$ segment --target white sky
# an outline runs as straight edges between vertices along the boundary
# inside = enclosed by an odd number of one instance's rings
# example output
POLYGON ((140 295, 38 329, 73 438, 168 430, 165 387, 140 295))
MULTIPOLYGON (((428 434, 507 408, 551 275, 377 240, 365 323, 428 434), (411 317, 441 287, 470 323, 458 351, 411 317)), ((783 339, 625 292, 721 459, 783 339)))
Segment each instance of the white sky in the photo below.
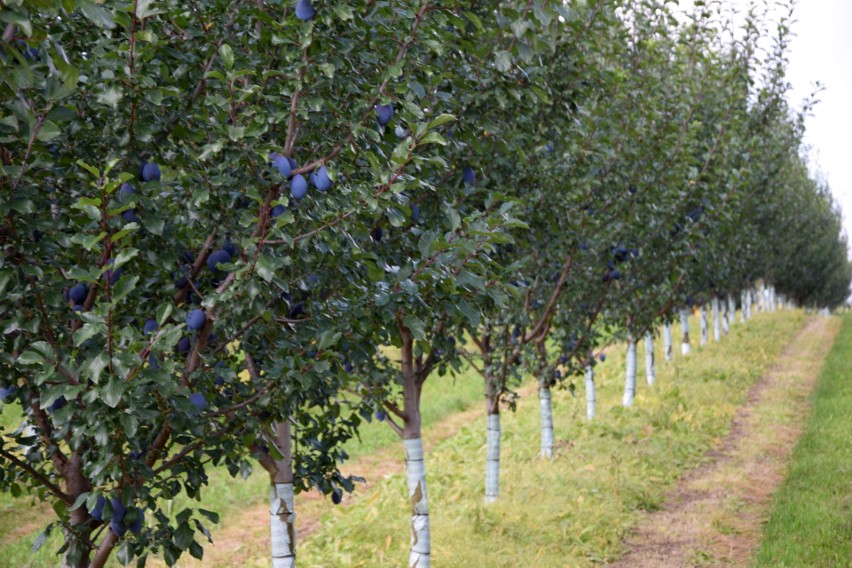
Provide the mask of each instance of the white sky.
POLYGON ((791 28, 796 36, 791 43, 788 78, 792 86, 790 101, 795 106, 808 95, 817 81, 826 87, 818 97, 819 103, 815 106, 811 117, 807 119, 805 141, 812 149, 810 155, 812 166, 817 166, 827 180, 844 213, 844 224, 847 234, 852 236, 852 145, 849 140, 852 135, 852 0, 800 0, 795 9, 795 21, 791 28))
MULTIPOLYGON (((797 0, 794 11, 794 21, 791 27, 794 36, 790 42, 787 78, 792 87, 787 96, 792 108, 800 108, 802 101, 811 95, 817 82, 825 88, 816 96, 818 102, 806 122, 805 144, 811 149, 808 153, 812 174, 822 176, 828 183, 843 212, 845 232, 852 238, 852 112, 852 0, 797 0)), ((778 6, 776 0, 706 0, 707 4, 715 7, 722 6, 727 14, 732 9, 738 13, 745 13, 753 3, 757 6, 757 14, 763 13, 765 6, 778 6)), ((693 0, 674 0, 684 12, 693 9, 693 0)))

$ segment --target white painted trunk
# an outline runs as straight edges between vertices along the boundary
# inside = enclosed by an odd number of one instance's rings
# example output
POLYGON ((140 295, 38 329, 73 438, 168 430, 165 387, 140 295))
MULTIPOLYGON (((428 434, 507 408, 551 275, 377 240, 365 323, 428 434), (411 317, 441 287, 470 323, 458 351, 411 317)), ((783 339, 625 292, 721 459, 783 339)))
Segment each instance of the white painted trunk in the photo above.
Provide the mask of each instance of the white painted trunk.
POLYGON ((723 334, 725 335, 729 334, 730 330, 729 321, 729 313, 726 302, 722 302, 721 306, 722 308, 722 316, 721 321, 723 334))
POLYGON ((718 297, 713 297, 711 304, 712 304, 713 318, 713 326, 714 342, 720 342, 721 336, 720 309, 719 301, 718 297))
POLYGON ((654 341, 653 335, 650 332, 646 332, 645 337, 645 369, 646 381, 649 386, 653 386, 655 382, 655 364, 654 341))
POLYGON ((296 558, 295 554, 296 544, 295 514, 294 503, 294 483, 275 483, 270 488, 270 519, 272 564, 272 568, 293 568, 296 564, 296 558))
POLYGON ((745 323, 747 316, 747 307, 746 292, 741 292, 741 304, 740 319, 740 323, 745 323))
POLYGON ((734 300, 733 295, 728 294, 727 298, 729 318, 729 326, 733 326, 734 323, 736 323, 736 304, 734 300))
POLYGON ((635 396, 636 384, 637 361, 636 346, 636 341, 631 335, 627 340, 626 370, 625 387, 623 401, 623 406, 627 407, 631 407, 635 396))
POLYGON ((406 453, 406 473, 410 506, 411 506, 411 538, 409 568, 430 568, 430 532, 426 477, 423 449, 422 438, 403 439, 406 453))
POLYGON ((707 344, 708 340, 708 322, 707 313, 705 307, 701 306, 699 309, 700 337, 700 345, 703 346, 707 344))
POLYGON ((665 361, 671 361, 673 357, 673 345, 671 323, 666 322, 663 328, 664 350, 664 357, 665 361))
POLYGON ((541 386, 539 394, 540 396, 541 420, 541 456, 547 458, 552 458, 553 452, 553 422, 551 393, 549 388, 541 386))
POLYGON ((585 370, 586 401, 587 403, 587 419, 590 420, 594 419, 596 412, 596 400, 594 376, 594 370, 592 366, 588 365, 585 370))
POLYGON ((681 347, 682 355, 688 355, 691 351, 691 347, 689 337, 689 310, 685 308, 680 310, 680 316, 682 328, 682 338, 681 347))
POLYGON ((497 500, 499 493, 500 449, 501 428, 500 423, 500 414, 487 414, 487 433, 486 456, 485 499, 485 503, 491 503, 497 500))

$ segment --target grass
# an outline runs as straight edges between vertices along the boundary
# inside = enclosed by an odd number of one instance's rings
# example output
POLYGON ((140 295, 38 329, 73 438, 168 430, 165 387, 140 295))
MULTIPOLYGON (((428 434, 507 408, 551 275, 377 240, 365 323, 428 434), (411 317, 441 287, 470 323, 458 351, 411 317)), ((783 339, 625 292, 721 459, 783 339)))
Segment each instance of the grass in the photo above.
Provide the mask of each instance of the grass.
MULTIPOLYGON (((427 457, 434 561, 438 565, 461 567, 537 566, 541 567, 593 565, 619 556, 623 538, 641 511, 658 509, 672 483, 684 470, 700 463, 708 450, 726 434, 737 407, 744 401, 748 389, 803 325, 802 314, 762 314, 744 326, 737 323, 722 343, 696 349, 686 360, 677 355, 672 365, 660 364, 656 388, 640 388, 633 409, 621 408, 624 350, 615 348, 605 364, 598 367, 599 418, 588 424, 583 418, 584 401, 561 391, 554 396, 557 452, 553 462, 538 458, 539 418, 535 400, 521 401, 517 414, 503 417, 501 496, 497 505, 483 505, 484 420, 467 424, 454 436, 438 444, 427 457)), ((394 475, 383 480, 353 505, 329 510, 322 518, 320 529, 300 543, 300 564, 310 566, 402 566, 408 550, 408 517, 404 476, 394 475)), ((264 550, 246 550, 246 566, 264 566, 264 550)))
POLYGON ((846 315, 839 335, 825 362, 813 400, 811 412, 803 435, 794 449, 786 480, 775 498, 774 509, 765 528, 765 536, 755 561, 757 567, 829 567, 852 566, 852 381, 849 374, 849 366, 852 359, 852 316, 846 315))
MULTIPOLYGON (((0 556, 3 560, 0 565, 41 567, 56 565, 55 552, 61 544, 59 536, 55 533, 36 554, 31 553, 30 549, 41 530, 54 517, 49 505, 36 502, 29 496, 14 498, 9 494, 0 492, 0 556)), ((213 527, 214 540, 217 531, 228 527, 229 519, 234 520, 239 512, 247 508, 266 503, 268 498, 269 478, 261 468, 257 467, 252 475, 245 480, 232 478, 224 468, 211 471, 208 486, 203 492, 201 503, 182 497, 172 502, 171 509, 175 514, 185 507, 212 509, 220 513, 220 527, 213 527)), ((468 408, 482 401, 484 388, 480 376, 471 371, 455 377, 434 377, 424 385, 424 399, 430 402, 423 407, 423 424, 426 429, 450 415, 468 408)), ((360 440, 352 440, 345 448, 353 458, 399 443, 399 437, 385 424, 374 421, 361 427, 360 440)), ((19 406, 3 406, 0 415, 0 424, 8 430, 16 429, 22 417, 19 406)))
MULTIPOLYGON (((434 555, 437 565, 468 566, 575 566, 604 561, 620 554, 622 538, 634 523, 638 511, 658 509, 668 488, 682 471, 699 463, 705 452, 725 434, 737 406, 743 402, 747 390, 805 321, 801 313, 761 314, 744 326, 738 323, 721 344, 695 348, 687 360, 679 355, 679 326, 674 325, 675 362, 663 364, 662 341, 657 341, 658 385, 653 389, 645 388, 640 364, 639 389, 633 410, 625 411, 620 404, 623 381, 624 350, 618 345, 597 369, 599 417, 593 424, 585 423, 581 382, 575 399, 563 390, 554 394, 557 447, 554 462, 539 460, 538 401, 520 400, 518 413, 504 415, 503 460, 500 503, 486 508, 482 502, 484 459, 484 419, 463 425, 456 434, 438 444, 427 458, 434 555)), ((379 481, 350 506, 329 508, 314 535, 299 541, 301 566, 399 566, 407 558, 408 534, 404 476, 394 475, 379 481)), ((175 512, 185 506, 210 508, 221 513, 222 523, 212 534, 227 530, 242 511, 266 503, 268 481, 261 469, 245 481, 232 479, 225 471, 213 471, 201 503, 182 499, 174 503, 175 512)), ((41 521, 28 532, 9 539, 4 527, 49 511, 45 506, 29 506, 30 499, 0 495, 0 555, 12 566, 53 566, 59 543, 55 536, 34 556, 28 552, 41 521)), ((425 437, 433 424, 482 402, 481 378, 470 372, 455 379, 432 377, 425 385, 423 410, 425 437)), ((363 429, 361 439, 346 448, 354 458, 400 444, 388 426, 374 422, 363 429)), ((246 566, 268 566, 267 551, 261 541, 243 545, 246 566)), ((693 346, 698 344, 698 319, 692 318, 693 346)))

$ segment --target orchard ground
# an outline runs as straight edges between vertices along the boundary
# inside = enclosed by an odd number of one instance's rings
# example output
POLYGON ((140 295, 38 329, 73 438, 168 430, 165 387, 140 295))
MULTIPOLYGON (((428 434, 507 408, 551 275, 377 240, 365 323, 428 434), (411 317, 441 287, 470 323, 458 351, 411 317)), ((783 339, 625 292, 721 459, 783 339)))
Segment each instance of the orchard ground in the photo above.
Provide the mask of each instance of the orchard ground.
MULTIPOLYGON (((641 379, 634 408, 622 409, 624 346, 612 346, 607 361, 597 367, 599 414, 593 423, 586 422, 581 382, 574 396, 562 389, 554 397, 557 449, 553 462, 538 458, 539 417, 534 382, 524 386, 517 414, 504 418, 503 464, 500 502, 485 507, 481 485, 485 430, 481 398, 481 380, 472 372, 425 383, 434 393, 425 398, 425 440, 430 449, 427 467, 432 503, 434 558, 443 566, 534 566, 591 565, 650 552, 635 547, 637 536, 660 539, 657 550, 672 550, 661 527, 680 526, 695 530, 676 552, 686 563, 746 562, 760 542, 763 523, 770 515, 772 490, 783 481, 788 451, 793 445, 806 414, 807 398, 841 320, 806 317, 800 312, 760 314, 746 324, 737 323, 721 343, 697 347, 689 357, 663 364, 662 341, 657 341, 657 385, 649 390, 641 379), (728 484, 731 491, 712 492, 720 508, 694 497, 710 484, 728 484), (743 498, 742 492, 755 490, 754 479, 761 482, 761 499, 743 498), (733 558, 724 543, 745 542, 733 558)), ((297 502, 300 564, 307 566, 399 566, 409 547, 394 528, 405 522, 406 511, 396 507, 405 490, 403 458, 399 443, 386 425, 375 422, 362 430, 361 441, 348 447, 353 459, 343 469, 368 479, 339 508, 315 494, 303 494, 297 502)), ((179 566, 268 566, 268 511, 265 476, 255 474, 243 482, 216 471, 200 506, 220 512, 222 521, 213 531, 214 544, 207 546, 203 563, 183 558, 179 566)), ((53 566, 59 540, 53 536, 35 556, 28 551, 47 512, 31 505, 26 497, 13 500, 4 494, 0 512, 0 555, 16 566, 53 566)), ((788 504, 795 489, 784 487, 760 559, 773 558, 784 527, 800 514, 788 504)), ((841 349, 852 349, 852 317, 848 316, 828 369, 836 379, 845 367, 841 349)), ((850 503, 849 487, 836 491, 823 479, 818 485, 828 492, 827 502, 850 503)), ((821 554, 843 545, 838 533, 813 530, 822 536, 821 554)), ((819 386, 817 409, 827 390, 833 394, 839 386, 819 386)), ((799 476, 814 469, 794 463, 792 471, 799 476)), ((807 460, 807 450, 796 449, 795 460, 807 460)), ((835 443, 850 444, 839 429, 835 443)), ((174 511, 193 503, 175 502, 174 511)))

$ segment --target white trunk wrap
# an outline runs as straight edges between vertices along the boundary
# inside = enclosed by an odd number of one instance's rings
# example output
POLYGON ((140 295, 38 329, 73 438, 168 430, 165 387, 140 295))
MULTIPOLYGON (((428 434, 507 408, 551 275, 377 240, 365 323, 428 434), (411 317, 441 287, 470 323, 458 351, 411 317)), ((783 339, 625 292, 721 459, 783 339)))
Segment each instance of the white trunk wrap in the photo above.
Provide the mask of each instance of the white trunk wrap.
POLYGON ((721 338, 721 332, 720 313, 719 300, 717 296, 712 299, 713 325, 714 342, 719 342, 721 338))
POLYGON ((627 341, 626 370, 625 387, 623 399, 623 406, 628 407, 632 406, 635 394, 636 386, 637 359, 636 350, 636 341, 630 336, 627 341))
POLYGON ((704 306, 700 306, 699 311, 700 319, 699 317, 700 327, 700 345, 703 346, 707 344, 708 340, 708 323, 707 312, 704 306))
POLYGON ((645 337, 645 371, 646 381, 649 386, 653 386, 655 382, 655 364, 654 341, 653 335, 649 332, 646 332, 645 337))
POLYGON ((428 504, 426 482, 426 474, 423 451, 422 438, 416 438, 403 440, 406 453, 406 470, 412 519, 411 524, 411 540, 409 564, 409 568, 430 568, 430 534, 428 504))
POLYGON ((587 419, 590 420, 594 419, 596 412, 596 397, 595 393, 594 370, 590 364, 585 370, 586 401, 587 403, 587 419))
POLYGON ((541 457, 552 458, 553 452, 553 421, 552 410, 551 393, 549 388, 540 387, 541 426, 542 431, 541 436, 541 457))
POLYGON ((496 502, 499 492, 500 450, 501 427, 500 425, 500 413, 496 414, 487 414, 487 421, 486 467, 485 488, 485 502, 489 503, 496 502))
POLYGON ((733 325, 736 321, 736 304, 732 295, 728 294, 727 298, 729 317, 729 325, 733 325))
POLYGON ((685 308, 680 310, 680 316, 682 328, 682 341, 681 345, 682 355, 688 355, 691 351, 691 346, 689 342, 689 310, 685 308))
POLYGON ((270 519, 272 562, 272 568, 293 568, 296 564, 296 558, 295 554, 296 544, 295 516, 294 505, 294 485, 290 483, 280 483, 270 486, 270 519))
POLYGON ((671 323, 665 323, 663 328, 664 350, 664 357, 665 361, 671 361, 673 356, 672 338, 672 334, 671 323))

